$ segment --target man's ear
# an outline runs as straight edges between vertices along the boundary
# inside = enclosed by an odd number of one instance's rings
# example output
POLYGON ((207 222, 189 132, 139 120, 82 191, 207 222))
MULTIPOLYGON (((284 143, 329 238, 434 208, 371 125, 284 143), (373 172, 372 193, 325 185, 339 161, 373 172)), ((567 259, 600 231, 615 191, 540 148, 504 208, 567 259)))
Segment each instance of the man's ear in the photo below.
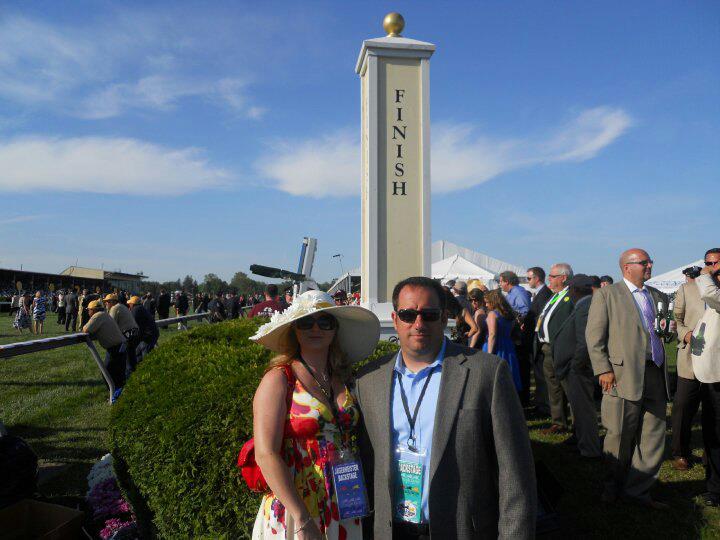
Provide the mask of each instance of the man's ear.
POLYGON ((391 313, 391 317, 395 330, 398 331, 398 324, 397 317, 397 313, 393 310, 391 313))

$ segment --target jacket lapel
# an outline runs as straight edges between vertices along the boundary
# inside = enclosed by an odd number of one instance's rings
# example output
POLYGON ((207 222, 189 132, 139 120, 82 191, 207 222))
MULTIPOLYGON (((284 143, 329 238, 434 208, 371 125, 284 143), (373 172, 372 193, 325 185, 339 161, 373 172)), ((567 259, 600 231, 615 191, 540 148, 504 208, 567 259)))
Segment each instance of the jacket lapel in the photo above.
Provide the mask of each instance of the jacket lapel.
POLYGON ((636 314, 636 323, 642 331, 646 332, 645 327, 641 318, 642 316, 639 307, 635 301, 632 294, 624 280, 617 284, 617 287, 623 302, 626 303, 626 309, 631 310, 636 314))
POLYGON ((393 474, 392 469, 392 450, 391 446, 392 436, 392 411, 391 407, 392 387, 394 375, 394 369, 397 353, 394 353, 389 361, 377 372, 379 379, 375 381, 378 395, 377 409, 378 419, 388 419, 387 423, 380 421, 379 425, 386 424, 386 429, 381 429, 378 434, 379 440, 379 447, 377 450, 380 455, 386 456, 387 462, 387 474, 388 488, 392 490, 392 478, 393 474))
POLYGON ((456 418, 468 374, 468 369, 462 365, 466 360, 465 356, 454 344, 448 343, 442 369, 442 375, 436 408, 432 443, 430 473, 430 481, 433 478, 445 449, 456 418))

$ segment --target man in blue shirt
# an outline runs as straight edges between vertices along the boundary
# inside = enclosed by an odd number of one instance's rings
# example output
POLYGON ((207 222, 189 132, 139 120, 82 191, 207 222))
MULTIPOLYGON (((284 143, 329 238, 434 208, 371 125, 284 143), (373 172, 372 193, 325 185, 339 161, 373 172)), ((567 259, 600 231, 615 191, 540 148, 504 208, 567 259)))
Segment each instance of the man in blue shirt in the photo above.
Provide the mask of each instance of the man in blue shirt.
POLYGON ((444 292, 440 284, 426 277, 412 277, 398 283, 393 292, 393 323, 399 339, 400 351, 386 356, 363 367, 357 376, 355 392, 363 419, 359 442, 374 512, 368 527, 372 527, 374 538, 401 540, 448 539, 468 540, 480 537, 533 538, 536 518, 536 491, 534 467, 525 420, 507 363, 495 356, 448 342, 444 336, 447 317, 444 292))
POLYGON ((530 292, 519 286, 519 278, 513 271, 504 271, 499 276, 499 285, 501 289, 506 295, 506 299, 515 313, 517 319, 524 319, 530 309, 531 301, 531 296, 530 292))

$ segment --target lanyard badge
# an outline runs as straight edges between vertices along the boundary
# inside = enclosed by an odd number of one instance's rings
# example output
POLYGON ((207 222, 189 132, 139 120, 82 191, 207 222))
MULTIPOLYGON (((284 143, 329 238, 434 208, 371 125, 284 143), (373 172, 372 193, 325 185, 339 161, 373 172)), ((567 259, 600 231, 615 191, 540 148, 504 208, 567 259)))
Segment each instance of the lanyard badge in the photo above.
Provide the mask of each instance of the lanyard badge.
POLYGON ((337 501, 340 520, 366 517, 369 513, 369 506, 366 487, 361 462, 349 450, 341 449, 334 452, 330 463, 337 501))
POLYGON ((420 524, 422 516, 422 503, 425 467, 424 463, 426 455, 425 449, 416 447, 411 449, 406 445, 399 444, 396 449, 396 458, 394 510, 394 516, 396 520, 420 524))

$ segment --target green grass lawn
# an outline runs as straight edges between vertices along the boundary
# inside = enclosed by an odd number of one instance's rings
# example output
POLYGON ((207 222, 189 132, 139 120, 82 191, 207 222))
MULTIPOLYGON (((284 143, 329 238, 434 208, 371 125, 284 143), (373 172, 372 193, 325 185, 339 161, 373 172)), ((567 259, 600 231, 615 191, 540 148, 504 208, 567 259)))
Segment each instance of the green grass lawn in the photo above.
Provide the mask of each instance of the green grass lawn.
MULTIPOLYGON (((82 345, 0 361, 0 418, 11 432, 26 439, 39 455, 46 470, 55 470, 55 475, 41 485, 41 492, 47 496, 83 496, 86 489, 85 477, 91 465, 108 451, 106 431, 110 409, 107 388, 87 348, 82 345)), ((673 538, 720 538, 720 511, 703 507, 696 498, 704 489, 704 470, 697 465, 685 473, 674 471, 667 460, 663 465, 654 496, 671 504, 671 511, 659 512, 628 505, 608 506, 599 501, 603 473, 601 464, 582 462, 571 447, 562 443, 568 436, 545 436, 540 433, 550 420, 529 421, 530 432, 536 458, 542 461, 557 478, 565 491, 559 505, 562 530, 555 538, 673 538)), ((18 336, 6 314, 0 314, 0 344, 35 338, 27 333, 18 336)), ((46 336, 63 334, 52 315, 46 321, 46 336)), ((701 435, 698 423, 693 432, 695 455, 701 456, 701 435)), ((178 331, 174 328, 161 331, 161 342, 178 331)), ((668 346, 669 364, 674 367, 674 346, 668 346)))
MULTIPOLYGON (((85 496, 86 476, 92 464, 108 452, 106 433, 110 408, 108 402, 109 392, 95 361, 86 345, 76 345, 13 358, 0 360, 0 419, 11 433, 27 440, 40 458, 43 476, 41 492, 48 497, 63 496, 85 496)), ((0 344, 39 338, 26 330, 20 335, 12 326, 12 319, 5 313, 0 313, 0 344)), ((42 337, 65 335, 64 328, 57 324, 57 316, 49 312, 42 337)), ((160 343, 178 331, 176 325, 161 330, 160 343)), ((104 358, 105 351, 96 343, 99 354, 104 358)), ((203 324, 192 321, 190 325, 203 324)))

